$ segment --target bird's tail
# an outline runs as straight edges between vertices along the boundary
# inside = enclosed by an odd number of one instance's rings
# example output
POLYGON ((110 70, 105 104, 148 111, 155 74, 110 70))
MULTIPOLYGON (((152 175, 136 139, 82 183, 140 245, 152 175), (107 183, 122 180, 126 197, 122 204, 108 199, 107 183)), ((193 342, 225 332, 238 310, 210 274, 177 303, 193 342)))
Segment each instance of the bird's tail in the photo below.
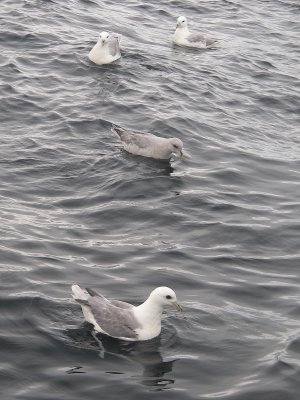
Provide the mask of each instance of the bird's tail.
POLYGON ((120 44, 121 38, 122 40, 122 35, 114 32, 112 32, 111 35, 113 38, 117 39, 120 44))
POLYGON ((89 295, 85 292, 84 291, 84 290, 80 288, 80 286, 74 284, 73 286, 72 284, 72 295, 74 299, 80 303, 80 302, 84 302, 88 300, 89 299, 89 295))
POLYGON ((216 38, 206 38, 206 46, 207 48, 216 46, 217 45, 220 43, 220 40, 216 38))
POLYGON ((122 135, 126 133, 126 130, 125 130, 119 126, 114 124, 112 124, 111 130, 112 132, 117 134, 121 139, 122 137, 122 135))

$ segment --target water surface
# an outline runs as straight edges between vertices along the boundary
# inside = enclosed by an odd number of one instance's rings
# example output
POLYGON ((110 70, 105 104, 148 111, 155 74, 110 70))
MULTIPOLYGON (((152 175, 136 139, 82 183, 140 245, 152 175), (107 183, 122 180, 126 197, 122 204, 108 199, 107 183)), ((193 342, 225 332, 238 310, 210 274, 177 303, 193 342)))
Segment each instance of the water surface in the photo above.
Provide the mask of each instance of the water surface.
POLYGON ((1 100, 0 157, 1 303, 1 394, 6 399, 114 399, 121 396, 130 399, 152 399, 293 400, 299 399, 300 306, 299 252, 300 202, 299 124, 300 120, 299 2, 290 0, 216 1, 173 1, 27 0, 1 0, 1 100), (174 289, 185 311, 181 316, 169 310, 164 317, 162 335, 151 342, 131 344, 103 338, 103 349, 83 321, 81 311, 71 298, 70 285, 75 282, 129 302, 140 303, 155 286, 168 285, 174 289), (130 129, 180 137, 190 158, 172 164, 135 157, 125 153, 110 128, 112 122, 130 129), (178 15, 186 15, 193 30, 220 38, 222 44, 215 50, 201 51, 172 47, 171 38, 178 15), (122 34, 122 59, 113 65, 95 66, 86 57, 102 30, 111 30, 122 34))

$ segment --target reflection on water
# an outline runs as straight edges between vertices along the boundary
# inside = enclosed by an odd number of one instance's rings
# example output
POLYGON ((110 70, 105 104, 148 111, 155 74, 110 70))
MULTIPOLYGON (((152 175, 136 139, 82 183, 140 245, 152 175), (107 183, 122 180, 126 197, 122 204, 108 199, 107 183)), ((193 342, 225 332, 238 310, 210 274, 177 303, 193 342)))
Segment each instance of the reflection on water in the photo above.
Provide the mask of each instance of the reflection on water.
MULTIPOLYGON (((140 173, 144 176, 148 176, 153 177, 153 174, 161 176, 170 176, 174 171, 174 163, 179 163, 181 161, 172 156, 170 162, 167 160, 163 160, 155 159, 134 155, 122 149, 122 155, 124 160, 128 165, 133 166, 138 169, 140 173)), ((121 145, 117 137, 116 140, 121 147, 121 145)))
MULTIPOLYGON (((116 358, 122 358, 140 365, 142 368, 141 373, 138 377, 139 381, 142 385, 155 388, 159 391, 169 387, 169 385, 174 384, 175 380, 164 376, 172 371, 173 363, 177 360, 164 361, 161 351, 163 345, 161 336, 145 342, 128 342, 112 338, 94 331, 92 325, 88 323, 84 323, 79 329, 69 329, 65 331, 66 336, 82 348, 91 348, 99 350, 99 357, 104 360, 110 355, 118 356, 116 358)), ((75 374, 84 373, 82 366, 74 366, 66 372, 69 374, 75 374)), ((107 374, 120 374, 128 372, 126 371, 121 372, 119 369, 106 371, 107 374)), ((172 345, 172 337, 163 338, 168 341, 168 345, 172 345)), ((173 343, 176 337, 173 334, 173 343)), ((116 362, 118 368, 121 366, 116 362)))

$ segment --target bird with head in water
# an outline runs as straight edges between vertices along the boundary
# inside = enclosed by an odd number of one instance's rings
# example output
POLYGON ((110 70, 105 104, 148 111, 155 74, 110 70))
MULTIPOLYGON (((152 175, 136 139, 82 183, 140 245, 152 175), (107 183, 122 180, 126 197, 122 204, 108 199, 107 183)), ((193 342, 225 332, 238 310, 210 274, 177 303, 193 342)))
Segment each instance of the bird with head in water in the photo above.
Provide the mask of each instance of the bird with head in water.
POLYGON ((113 124, 111 130, 119 136, 125 150, 130 153, 141 156, 148 157, 165 160, 169 160, 173 155, 180 158, 183 158, 183 145, 182 141, 178 138, 174 137, 168 138, 157 136, 151 133, 141 132, 135 132, 127 130, 117 125, 113 124))

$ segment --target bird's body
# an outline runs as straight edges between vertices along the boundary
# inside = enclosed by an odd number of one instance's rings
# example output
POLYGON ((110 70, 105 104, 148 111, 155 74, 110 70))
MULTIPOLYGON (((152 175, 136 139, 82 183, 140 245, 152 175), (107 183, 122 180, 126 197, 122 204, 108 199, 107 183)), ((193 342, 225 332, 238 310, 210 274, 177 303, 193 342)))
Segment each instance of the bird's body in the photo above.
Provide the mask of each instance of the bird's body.
POLYGON ((121 57, 120 49, 119 45, 120 41, 120 35, 113 33, 101 32, 101 33, 97 42, 89 53, 88 58, 93 62, 98 65, 107 64, 117 60, 121 57))
POLYGON ((211 47, 216 44, 218 40, 214 38, 209 38, 199 34, 191 33, 188 28, 187 19, 186 17, 182 16, 177 19, 177 23, 175 32, 173 37, 173 41, 176 45, 195 48, 207 48, 211 47))
POLYGON ((120 138, 122 142, 124 149, 130 153, 141 156, 154 158, 159 159, 170 159, 173 153, 174 155, 182 157, 182 153, 183 145, 180 139, 176 138, 165 138, 154 135, 150 133, 131 132, 113 124, 112 127, 112 131, 117 134, 120 138))
POLYGON ((161 320, 164 305, 171 304, 175 305, 179 311, 181 307, 177 304, 176 295, 172 289, 165 287, 160 287, 153 290, 147 300, 139 306, 135 306, 118 300, 110 300, 90 289, 83 290, 77 285, 72 286, 73 297, 81 306, 85 319, 93 325, 96 331, 107 335, 116 338, 129 341, 142 341, 151 339, 159 335, 161 330, 161 320))

